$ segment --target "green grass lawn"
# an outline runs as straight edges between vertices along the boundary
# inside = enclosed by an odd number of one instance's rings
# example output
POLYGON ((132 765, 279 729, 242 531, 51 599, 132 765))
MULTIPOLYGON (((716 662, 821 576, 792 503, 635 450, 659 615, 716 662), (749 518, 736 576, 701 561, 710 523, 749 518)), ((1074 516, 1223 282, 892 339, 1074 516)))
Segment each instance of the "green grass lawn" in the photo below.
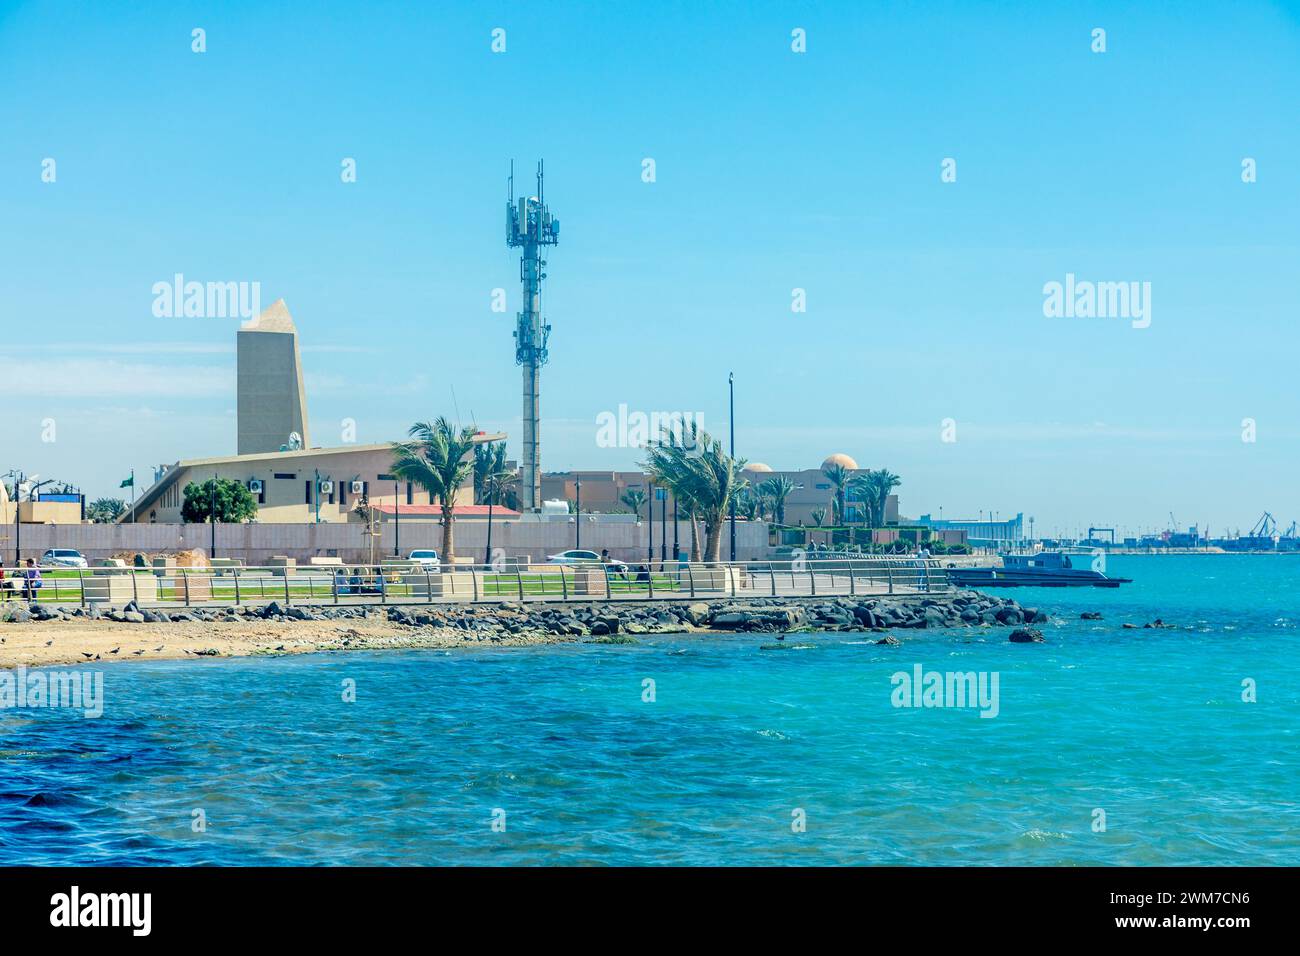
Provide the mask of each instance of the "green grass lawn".
MULTIPOLYGON (((597 599, 605 595, 603 582, 598 583, 595 594, 575 595, 574 576, 558 572, 524 572, 522 576, 523 593, 526 597, 575 596, 597 599)), ((76 570, 42 571, 43 586, 38 592, 38 601, 50 604, 79 604, 83 600, 79 577, 76 570)), ((234 575, 211 575, 197 573, 189 576, 193 604, 221 603, 232 604, 237 600, 234 575)), ((281 600, 286 598, 285 577, 268 574, 240 574, 237 599, 241 602, 281 600)), ((287 595, 289 601, 334 602, 333 578, 327 574, 289 576, 287 595)), ((478 597, 483 598, 519 598, 521 576, 506 574, 478 574, 478 597)), ((443 576, 443 598, 474 598, 474 583, 466 572, 443 576)), ((166 603, 185 604, 185 588, 177 577, 170 575, 158 579, 156 601, 166 603)), ((386 583, 383 598, 389 601, 423 601, 428 599, 417 584, 386 583)), ((647 583, 613 577, 609 579, 610 595, 650 594, 647 583)), ((382 597, 368 577, 362 592, 340 583, 339 600, 350 601, 362 597, 375 601, 382 597)), ((675 582, 670 575, 654 574, 653 589, 656 594, 677 590, 689 592, 689 581, 675 582)), ((127 569, 123 572, 144 578, 154 577, 154 571, 147 569, 127 569)), ((17 593, 5 592, 6 599, 19 599, 17 593)))

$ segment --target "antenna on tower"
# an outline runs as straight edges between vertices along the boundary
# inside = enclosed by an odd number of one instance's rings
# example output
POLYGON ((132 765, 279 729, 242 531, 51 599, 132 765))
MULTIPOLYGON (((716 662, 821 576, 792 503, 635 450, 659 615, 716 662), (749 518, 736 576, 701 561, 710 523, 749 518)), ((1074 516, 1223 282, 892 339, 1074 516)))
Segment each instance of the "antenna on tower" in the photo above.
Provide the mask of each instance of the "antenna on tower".
POLYGON ((516 362, 523 367, 523 403, 521 451, 521 507, 528 511, 539 511, 541 506, 541 480, 539 447, 540 407, 540 368, 547 363, 550 326, 541 319, 540 310, 541 283, 546 277, 540 247, 558 244, 559 221, 552 218, 544 201, 544 166, 540 159, 537 165, 537 196, 515 199, 513 187, 514 170, 512 160, 507 208, 507 246, 521 249, 520 273, 523 295, 523 308, 518 314, 514 335, 516 342, 516 362))

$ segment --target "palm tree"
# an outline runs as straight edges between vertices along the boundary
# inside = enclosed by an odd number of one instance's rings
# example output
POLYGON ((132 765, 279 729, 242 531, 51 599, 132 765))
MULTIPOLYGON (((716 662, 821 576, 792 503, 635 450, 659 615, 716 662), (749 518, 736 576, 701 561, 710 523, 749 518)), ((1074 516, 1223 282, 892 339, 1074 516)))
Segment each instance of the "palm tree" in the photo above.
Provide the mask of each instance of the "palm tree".
MULTIPOLYGON (((504 441, 497 443, 479 443, 474 446, 474 482, 475 502, 480 503, 488 503, 487 481, 489 476, 506 472, 506 449, 504 441)), ((495 504, 502 504, 499 499, 495 504)))
POLYGON ((454 560, 454 505, 457 492, 473 474, 476 427, 464 427, 457 431, 445 417, 439 417, 434 423, 416 422, 409 431, 412 441, 392 444, 395 457, 393 470, 398 476, 421 486, 441 505, 443 525, 442 552, 444 562, 454 560))
POLYGON ((620 497, 620 502, 629 508, 634 515, 640 516, 640 509, 646 498, 645 492, 638 488, 626 490, 620 497))
MULTIPOLYGON (((690 557, 691 562, 699 564, 702 560, 701 545, 698 522, 698 507, 692 498, 677 499, 679 516, 688 520, 691 532, 690 557)), ((677 494, 676 489, 672 493, 677 494)))
POLYGON ((822 526, 827 514, 826 508, 822 507, 811 509, 811 517, 816 527, 820 528, 822 526))
POLYGON ((852 482, 854 488, 862 498, 871 527, 884 527, 887 500, 893 489, 901 483, 901 478, 885 469, 869 470, 855 477, 852 482))
POLYGON ((733 458, 725 452, 722 441, 713 438, 692 421, 682 427, 680 435, 670 428, 664 429, 660 440, 646 446, 647 460, 644 465, 657 484, 668 487, 679 502, 693 502, 693 511, 704 521, 705 535, 704 561, 715 563, 719 561, 723 524, 733 495, 747 487, 747 483, 739 474, 746 460, 733 458))
POLYGON ((876 477, 874 485, 875 494, 874 507, 874 516, 882 528, 886 522, 886 513, 888 498, 895 488, 901 484, 901 477, 885 469, 881 469, 875 472, 876 477))
POLYGON ((736 512, 737 516, 749 521, 760 520, 763 506, 762 499, 747 488, 736 494, 736 512))
POLYGON ((850 472, 844 465, 834 462, 823 467, 823 474, 831 484, 833 488, 832 508, 833 522, 837 525, 842 524, 846 508, 846 491, 851 478, 850 472))
POLYGON ((787 498, 795 489, 795 485, 790 479, 783 476, 778 476, 762 482, 758 487, 758 491, 770 501, 773 518, 778 525, 785 525, 785 506, 787 498))

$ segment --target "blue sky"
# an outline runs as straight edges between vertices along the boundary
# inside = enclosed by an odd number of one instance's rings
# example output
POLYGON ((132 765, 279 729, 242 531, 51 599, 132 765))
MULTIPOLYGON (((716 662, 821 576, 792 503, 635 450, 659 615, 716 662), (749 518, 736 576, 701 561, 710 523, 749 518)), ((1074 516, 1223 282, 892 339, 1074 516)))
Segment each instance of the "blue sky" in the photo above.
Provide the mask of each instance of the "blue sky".
POLYGON ((301 332, 314 444, 338 444, 342 418, 356 419, 359 442, 400 438, 411 421, 444 414, 519 435, 519 381, 511 339, 519 269, 503 238, 505 178, 511 157, 523 179, 545 157, 548 201, 564 225, 545 294, 553 348, 543 379, 543 468, 627 468, 638 452, 596 445, 596 415, 618 409, 700 412, 709 431, 726 434, 727 371, 737 373, 738 453, 780 468, 812 467, 833 450, 900 474, 903 512, 1034 514, 1038 533, 1114 524, 1137 530, 1200 522, 1214 532, 1249 527, 1265 508, 1285 524, 1299 516, 1300 416, 1294 383, 1300 238, 1300 7, 1294 4, 1055 4, 1028 3, 606 4, 0 3, 0 308, 5 406, 0 463, 108 494, 131 468, 234 450, 234 319, 153 317, 151 286, 179 272, 198 281, 260 281, 264 303, 285 297, 301 332), (1151 282, 1151 321, 1044 317, 1042 285, 1070 274, 1096 281, 1151 282), (507 289, 509 314, 489 310, 495 287, 507 289), (357 182, 340 182, 343 158, 356 158, 357 182), (1242 183, 1242 158, 1256 159, 1258 182, 1242 183), (791 312, 791 289, 806 289, 807 312, 791 312), (940 182, 941 161, 957 160, 957 182, 940 182), (807 30, 807 53, 791 52, 793 28, 807 30), (193 28, 206 30, 207 52, 191 52, 193 28), (40 181, 44 158, 57 160, 56 182, 40 181), (1095 27, 1106 29, 1106 53, 1091 52, 1095 27), (506 29, 506 53, 489 48, 496 27, 506 29), (955 420, 957 441, 941 442, 941 421, 955 420), (656 182, 641 181, 645 157, 656 160, 656 182), (1242 442, 1244 418, 1256 421, 1257 441, 1242 442))

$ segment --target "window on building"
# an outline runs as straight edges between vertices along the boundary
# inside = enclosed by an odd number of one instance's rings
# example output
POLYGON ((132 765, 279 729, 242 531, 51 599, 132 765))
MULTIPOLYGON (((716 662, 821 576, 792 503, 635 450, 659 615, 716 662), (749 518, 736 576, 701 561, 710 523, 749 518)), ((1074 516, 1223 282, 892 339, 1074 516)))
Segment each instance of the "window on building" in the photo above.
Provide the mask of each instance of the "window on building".
POLYGON ((413 484, 410 482, 406 482, 406 503, 409 505, 413 504, 413 484))
POLYGON ((274 473, 274 479, 287 479, 291 480, 297 477, 296 473, 274 473))
POLYGON ((312 481, 308 479, 305 483, 305 504, 312 505, 312 481))

